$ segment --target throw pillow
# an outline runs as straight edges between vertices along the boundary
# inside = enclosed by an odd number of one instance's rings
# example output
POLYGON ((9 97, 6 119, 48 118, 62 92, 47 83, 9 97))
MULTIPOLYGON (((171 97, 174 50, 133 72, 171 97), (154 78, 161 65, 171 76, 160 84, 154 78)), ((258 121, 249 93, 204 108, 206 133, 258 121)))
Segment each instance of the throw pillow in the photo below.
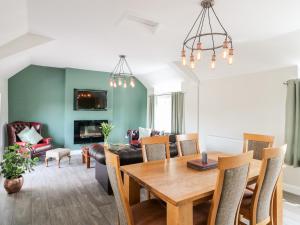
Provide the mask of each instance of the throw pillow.
POLYGON ((30 144, 35 145, 39 143, 43 138, 35 129, 36 128, 32 127, 31 128, 26 135, 27 140, 29 141, 26 141, 30 144))
POLYGON ((22 131, 17 134, 17 135, 22 142, 28 142, 27 135, 27 134, 30 130, 30 128, 26 126, 22 131))
POLYGON ((150 137, 151 135, 152 130, 148 128, 145 128, 139 127, 139 140, 140 140, 145 137, 150 137))

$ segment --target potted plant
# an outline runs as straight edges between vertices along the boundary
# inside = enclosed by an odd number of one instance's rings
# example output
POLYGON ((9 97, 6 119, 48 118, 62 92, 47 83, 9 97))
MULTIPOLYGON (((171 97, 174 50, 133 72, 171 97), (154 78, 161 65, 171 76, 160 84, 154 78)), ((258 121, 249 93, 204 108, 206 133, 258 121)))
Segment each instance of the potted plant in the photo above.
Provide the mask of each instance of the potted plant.
POLYGON ((100 127, 102 130, 102 132, 104 136, 104 144, 107 145, 108 145, 108 139, 110 134, 114 127, 113 124, 109 123, 107 123, 103 122, 102 124, 101 122, 101 127, 100 127))
POLYGON ((4 177, 5 178, 4 187, 6 190, 8 194, 10 194, 18 192, 21 190, 24 180, 23 176, 22 176, 26 171, 30 172, 34 170, 33 168, 36 164, 39 159, 37 158, 31 159, 30 150, 30 146, 28 146, 22 147, 18 145, 13 145, 15 146, 9 146, 5 151, 3 156, 3 160, 0 164, 1 169, 0 172, 4 177))

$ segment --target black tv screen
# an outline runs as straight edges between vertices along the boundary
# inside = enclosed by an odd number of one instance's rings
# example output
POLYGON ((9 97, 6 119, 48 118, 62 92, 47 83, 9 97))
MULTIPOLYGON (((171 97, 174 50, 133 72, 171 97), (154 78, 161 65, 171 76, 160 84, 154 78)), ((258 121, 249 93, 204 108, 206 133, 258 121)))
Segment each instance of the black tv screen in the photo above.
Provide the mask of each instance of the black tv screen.
POLYGON ((103 90, 96 90, 78 89, 74 89, 74 110, 78 110, 95 111, 100 111, 107 110, 107 91, 103 90))

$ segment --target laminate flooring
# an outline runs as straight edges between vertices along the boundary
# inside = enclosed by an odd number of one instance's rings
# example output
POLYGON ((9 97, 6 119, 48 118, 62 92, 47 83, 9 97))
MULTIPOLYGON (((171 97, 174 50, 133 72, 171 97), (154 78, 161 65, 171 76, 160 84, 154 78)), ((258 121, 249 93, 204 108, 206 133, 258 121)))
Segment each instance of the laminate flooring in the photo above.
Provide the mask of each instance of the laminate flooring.
MULTIPOLYGON (((0 225, 116 225, 117 214, 113 197, 106 194, 106 193, 94 178, 95 174, 94 168, 88 169, 81 163, 81 157, 78 155, 72 157, 70 166, 67 160, 62 160, 61 165, 59 169, 55 161, 50 161, 48 168, 41 162, 36 168, 34 172, 24 176, 25 180, 23 188, 19 193, 11 195, 7 195, 3 187, 3 180, 2 178, 0 189, 0 225)), ((284 212, 284 225, 300 225, 300 197, 285 193, 284 212)))

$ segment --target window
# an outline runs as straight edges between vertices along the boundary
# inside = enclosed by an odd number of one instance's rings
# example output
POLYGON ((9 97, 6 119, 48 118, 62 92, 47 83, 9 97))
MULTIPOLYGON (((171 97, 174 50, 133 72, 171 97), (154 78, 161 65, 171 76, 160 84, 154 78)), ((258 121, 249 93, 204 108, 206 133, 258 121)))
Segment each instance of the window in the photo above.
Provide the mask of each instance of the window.
POLYGON ((171 100, 171 95, 167 94, 165 95, 161 95, 155 96, 155 111, 154 122, 155 130, 169 132, 171 132, 171 110, 172 112, 171 105, 172 101, 171 100))

